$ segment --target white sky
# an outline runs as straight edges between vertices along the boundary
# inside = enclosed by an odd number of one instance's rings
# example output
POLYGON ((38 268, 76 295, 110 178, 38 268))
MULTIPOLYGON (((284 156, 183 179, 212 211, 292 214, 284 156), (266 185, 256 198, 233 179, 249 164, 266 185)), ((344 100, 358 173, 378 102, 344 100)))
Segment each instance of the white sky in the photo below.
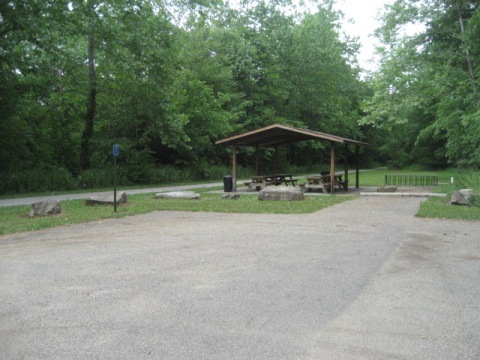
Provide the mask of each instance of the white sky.
POLYGON ((361 45, 360 51, 358 57, 359 63, 361 67, 367 70, 372 70, 376 69, 376 64, 373 62, 374 60, 375 45, 377 42, 373 35, 374 30, 380 25, 376 18, 378 17, 379 11, 383 9, 384 5, 393 3, 393 0, 338 0, 336 7, 337 10, 341 10, 345 15, 345 19, 352 19, 355 23, 344 23, 342 27, 345 32, 349 35, 359 37, 361 45))

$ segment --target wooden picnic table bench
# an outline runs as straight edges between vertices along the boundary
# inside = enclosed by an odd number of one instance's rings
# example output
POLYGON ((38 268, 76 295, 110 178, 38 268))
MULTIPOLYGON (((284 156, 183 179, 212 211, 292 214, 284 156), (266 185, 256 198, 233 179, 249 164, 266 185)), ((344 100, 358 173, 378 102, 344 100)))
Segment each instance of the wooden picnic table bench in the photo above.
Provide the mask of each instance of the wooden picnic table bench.
POLYGON ((295 187, 295 183, 299 180, 298 179, 294 179, 292 174, 276 174, 271 176, 271 178, 275 181, 280 183, 278 184, 284 183, 287 187, 290 184, 295 187))
POLYGON ((283 183, 287 186, 291 185, 294 186, 298 179, 294 179, 291 174, 274 174, 276 175, 252 176, 250 181, 243 182, 247 187, 248 185, 248 190, 260 190, 268 186, 273 186, 273 185, 277 186, 283 183))
MULTIPOLYGON (((305 185, 305 190, 308 191, 318 189, 322 190, 322 192, 326 193, 330 191, 330 175, 323 174, 321 175, 313 175, 307 177, 307 182, 305 185)), ((349 182, 342 179, 342 175, 335 175, 334 182, 334 188, 338 189, 342 188, 342 189, 346 190, 349 182)))

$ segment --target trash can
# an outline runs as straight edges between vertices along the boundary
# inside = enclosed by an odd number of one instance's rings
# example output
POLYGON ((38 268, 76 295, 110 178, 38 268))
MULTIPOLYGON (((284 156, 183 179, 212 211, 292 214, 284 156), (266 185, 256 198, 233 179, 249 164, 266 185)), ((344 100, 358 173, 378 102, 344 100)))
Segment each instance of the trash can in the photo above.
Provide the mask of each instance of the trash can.
POLYGON ((228 175, 226 177, 225 175, 223 179, 224 185, 224 192, 232 192, 233 190, 233 180, 232 176, 228 175))

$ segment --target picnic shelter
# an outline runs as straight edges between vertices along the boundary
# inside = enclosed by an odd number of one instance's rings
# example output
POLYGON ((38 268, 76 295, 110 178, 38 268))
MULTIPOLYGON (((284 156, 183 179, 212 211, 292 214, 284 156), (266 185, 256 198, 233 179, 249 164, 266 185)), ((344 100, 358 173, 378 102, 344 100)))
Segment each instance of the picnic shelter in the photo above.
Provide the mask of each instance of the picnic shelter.
POLYGON ((259 176, 259 147, 275 148, 274 165, 275 172, 278 173, 278 147, 284 145, 302 141, 311 140, 328 141, 330 144, 330 190, 333 194, 335 171, 335 145, 338 144, 343 148, 344 160, 344 179, 348 185, 349 159, 351 151, 350 146, 354 147, 354 158, 356 174, 355 179, 355 187, 359 188, 359 167, 358 163, 360 146, 370 146, 371 144, 326 133, 304 129, 291 127, 279 124, 274 124, 269 126, 237 135, 229 137, 216 141, 215 145, 223 145, 232 146, 232 174, 234 191, 236 191, 237 169, 237 151, 238 147, 256 147, 256 172, 259 176))

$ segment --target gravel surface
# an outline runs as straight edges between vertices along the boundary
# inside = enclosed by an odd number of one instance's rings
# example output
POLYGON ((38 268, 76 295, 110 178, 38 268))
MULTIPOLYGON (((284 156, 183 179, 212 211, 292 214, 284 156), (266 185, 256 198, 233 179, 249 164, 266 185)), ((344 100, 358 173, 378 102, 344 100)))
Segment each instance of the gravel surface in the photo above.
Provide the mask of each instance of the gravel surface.
POLYGON ((132 217, 4 236, 0 236, 0 359, 416 359, 480 359, 480 241, 480 222, 416 219, 414 215, 422 198, 363 197, 307 215, 278 215, 158 212, 132 217))

